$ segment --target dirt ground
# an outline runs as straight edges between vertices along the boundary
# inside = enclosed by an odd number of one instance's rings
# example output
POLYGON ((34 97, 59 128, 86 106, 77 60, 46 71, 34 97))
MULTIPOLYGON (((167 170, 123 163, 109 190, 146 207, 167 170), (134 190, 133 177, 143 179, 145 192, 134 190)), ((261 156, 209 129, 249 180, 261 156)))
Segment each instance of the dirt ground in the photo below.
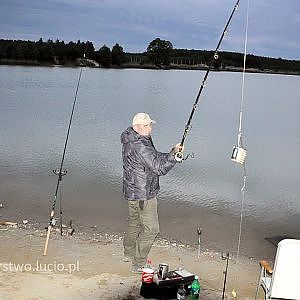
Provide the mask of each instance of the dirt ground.
MULTIPOLYGON (((122 261, 122 237, 118 235, 98 233, 96 228, 93 234, 76 233, 72 236, 62 236, 56 231, 52 230, 47 256, 42 256, 46 232, 39 229, 34 229, 34 225, 28 224, 22 224, 15 227, 0 225, 0 299, 11 300, 52 300, 60 299, 69 300, 128 299, 144 299, 139 295, 141 283, 141 276, 132 274, 130 270, 130 263, 122 261)), ((202 287, 200 300, 221 299, 226 261, 221 259, 221 254, 201 249, 200 259, 197 258, 197 249, 177 242, 171 242, 165 239, 158 239, 150 252, 152 263, 155 267, 162 262, 169 264, 171 270, 181 267, 199 276, 199 280, 202 287)), ((238 265, 233 260, 229 261, 228 277, 226 289, 226 299, 233 299, 231 292, 233 288, 237 293, 237 299, 254 299, 257 280, 259 275, 259 267, 256 260, 245 258, 240 258, 238 265)), ((262 300, 263 293, 261 290, 260 295, 262 300)))

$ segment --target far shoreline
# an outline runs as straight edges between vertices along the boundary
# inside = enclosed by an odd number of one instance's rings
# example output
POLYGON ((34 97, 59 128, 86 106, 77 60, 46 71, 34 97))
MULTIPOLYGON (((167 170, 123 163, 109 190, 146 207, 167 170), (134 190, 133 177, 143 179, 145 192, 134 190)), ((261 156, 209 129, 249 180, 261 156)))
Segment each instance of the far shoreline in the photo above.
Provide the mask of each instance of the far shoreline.
MULTIPOLYGON (((0 59, 0 65, 9 66, 17 66, 40 67, 59 67, 66 68, 89 67, 99 69, 129 69, 162 70, 184 70, 191 71, 189 70, 202 71, 206 71, 209 66, 189 65, 185 64, 177 65, 163 66, 159 67, 151 64, 143 64, 143 65, 136 63, 126 63, 121 66, 115 66, 105 67, 92 65, 88 65, 80 62, 70 62, 63 65, 61 64, 57 64, 43 63, 38 61, 22 60, 0 59)), ((262 70, 255 68, 248 68, 244 71, 247 73, 268 74, 277 75, 288 75, 299 76, 300 72, 286 71, 277 71, 269 69, 262 70)), ((243 68, 239 67, 228 66, 224 68, 214 69, 216 68, 211 69, 212 72, 243 72, 243 68)))

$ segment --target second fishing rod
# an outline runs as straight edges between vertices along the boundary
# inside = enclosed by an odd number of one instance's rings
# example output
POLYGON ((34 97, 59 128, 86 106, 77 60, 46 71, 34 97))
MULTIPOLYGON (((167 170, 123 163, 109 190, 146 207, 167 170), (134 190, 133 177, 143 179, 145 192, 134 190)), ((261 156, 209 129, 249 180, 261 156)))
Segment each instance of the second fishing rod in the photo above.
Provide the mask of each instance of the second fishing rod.
POLYGON ((205 74, 198 92, 197 96, 193 105, 191 113, 185 126, 184 132, 180 143, 181 149, 181 150, 175 153, 175 157, 176 161, 180 162, 185 159, 184 158, 183 151, 183 146, 186 139, 188 133, 191 128, 191 123, 201 95, 207 80, 209 73, 210 72, 215 61, 217 61, 219 57, 218 55, 218 51, 221 44, 227 32, 229 26, 233 17, 233 16, 239 5, 240 0, 237 0, 232 11, 223 31, 216 47, 214 51, 214 54, 212 59, 205 74))
MULTIPOLYGON (((60 200, 59 204, 60 218, 60 232, 62 236, 62 208, 61 204, 62 200, 62 193, 61 189, 62 181, 63 176, 67 174, 67 171, 63 169, 66 152, 70 133, 73 118, 75 107, 77 100, 78 92, 82 74, 82 70, 83 68, 81 65, 79 75, 76 87, 74 99, 70 116, 69 121, 66 137, 63 150, 61 161, 59 169, 53 171, 58 177, 58 178, 55 190, 50 217, 47 229, 46 241, 45 243, 43 255, 47 255, 47 252, 50 235, 52 229, 56 224, 55 213, 55 209, 59 191, 60 191, 60 200)), ((85 59, 85 54, 84 57, 85 59)))

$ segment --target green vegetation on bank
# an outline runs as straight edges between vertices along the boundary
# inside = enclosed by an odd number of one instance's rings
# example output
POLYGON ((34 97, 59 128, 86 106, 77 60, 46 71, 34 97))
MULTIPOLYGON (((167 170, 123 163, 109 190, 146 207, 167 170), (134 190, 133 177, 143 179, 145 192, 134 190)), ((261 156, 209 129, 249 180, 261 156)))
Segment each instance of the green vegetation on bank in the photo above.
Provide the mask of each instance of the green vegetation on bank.
MULTIPOLYGON (((7 64, 49 65, 74 65, 83 64, 91 66, 114 67, 166 68, 195 69, 205 69, 210 64, 214 54, 213 51, 201 50, 175 49, 170 41, 162 40, 158 38, 150 42, 145 52, 141 53, 125 53, 123 49, 119 44, 115 44, 111 49, 105 45, 95 50, 93 43, 89 41, 83 42, 79 41, 66 43, 59 40, 54 41, 50 40, 46 41, 41 40, 35 41, 11 40, 0 39, 0 64, 7 64)), ((247 54, 246 67, 249 71, 268 72, 275 72, 296 74, 300 74, 300 61, 277 58, 264 57, 247 54)), ((243 66, 243 54, 241 53, 219 51, 219 58, 215 60, 213 66, 215 70, 222 70, 239 71, 243 66)))

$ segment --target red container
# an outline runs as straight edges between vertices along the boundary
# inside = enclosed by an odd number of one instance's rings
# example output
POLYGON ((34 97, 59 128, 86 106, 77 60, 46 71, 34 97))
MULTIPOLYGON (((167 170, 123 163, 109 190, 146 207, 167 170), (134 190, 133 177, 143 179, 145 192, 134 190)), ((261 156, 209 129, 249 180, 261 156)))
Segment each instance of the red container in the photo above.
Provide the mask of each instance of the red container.
POLYGON ((154 270, 150 268, 144 268, 142 274, 142 282, 145 283, 151 283, 153 282, 154 270))

